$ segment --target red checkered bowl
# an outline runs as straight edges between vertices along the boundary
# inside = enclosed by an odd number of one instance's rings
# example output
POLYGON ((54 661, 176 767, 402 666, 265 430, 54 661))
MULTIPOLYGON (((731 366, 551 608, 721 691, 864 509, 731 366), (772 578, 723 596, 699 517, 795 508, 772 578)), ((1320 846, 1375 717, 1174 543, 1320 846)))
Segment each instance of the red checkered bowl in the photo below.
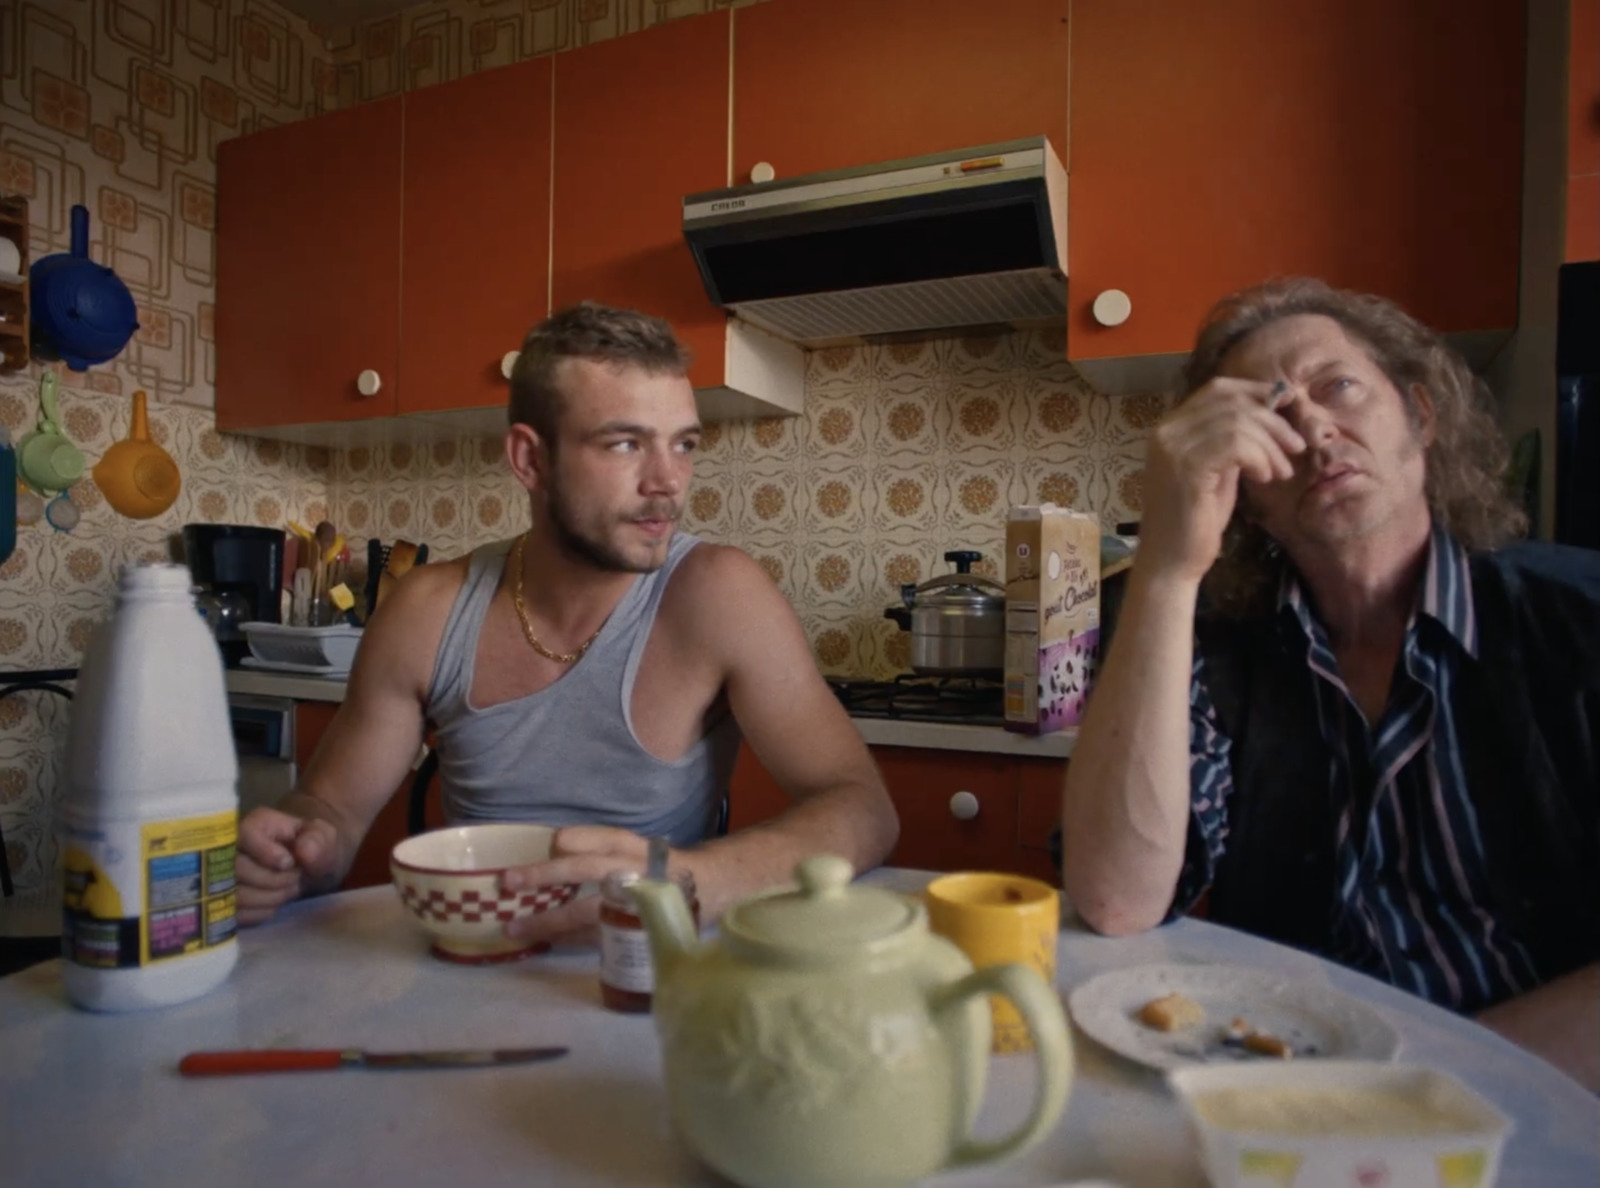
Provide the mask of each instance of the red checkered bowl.
POLYGON ((504 870, 549 859, 554 829, 538 824, 508 823, 461 826, 428 832, 404 840, 391 851, 391 873, 402 903, 433 938, 433 954, 446 959, 470 964, 514 960, 544 948, 508 938, 504 931, 507 922, 565 904, 578 892, 577 884, 547 885, 503 893, 499 881, 504 870))

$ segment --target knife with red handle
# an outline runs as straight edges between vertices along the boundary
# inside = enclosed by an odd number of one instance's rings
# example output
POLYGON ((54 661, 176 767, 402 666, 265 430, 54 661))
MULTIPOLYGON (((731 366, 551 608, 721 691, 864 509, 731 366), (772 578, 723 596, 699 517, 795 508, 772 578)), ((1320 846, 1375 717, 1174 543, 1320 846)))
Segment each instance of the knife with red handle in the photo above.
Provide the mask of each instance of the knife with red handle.
POLYGON ((298 1071, 328 1071, 348 1068, 403 1069, 491 1067, 556 1059, 567 1054, 566 1047, 541 1047, 524 1049, 475 1050, 376 1053, 359 1050, 300 1050, 280 1049, 236 1050, 192 1053, 183 1057, 177 1071, 186 1076, 205 1076, 298 1071))

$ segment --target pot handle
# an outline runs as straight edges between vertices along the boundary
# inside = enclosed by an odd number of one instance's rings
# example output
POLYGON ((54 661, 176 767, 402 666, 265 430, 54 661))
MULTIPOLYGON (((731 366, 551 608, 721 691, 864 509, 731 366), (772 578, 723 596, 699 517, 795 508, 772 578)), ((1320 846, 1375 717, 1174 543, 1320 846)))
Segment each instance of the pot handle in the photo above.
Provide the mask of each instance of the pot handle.
POLYGON ((885 609, 883 613, 884 618, 894 621, 903 632, 912 630, 911 613, 908 608, 892 606, 885 609))
POLYGON ((997 994, 1009 999, 1018 1009, 1032 1038, 1039 1068, 1036 1093, 1029 1117, 1009 1135, 989 1142, 966 1138, 953 1153, 946 1167, 975 1166, 995 1163, 1021 1152, 1042 1138, 1057 1121, 1065 1105, 1074 1070, 1071 1044, 1059 998, 1037 971, 1021 962, 985 967, 934 993, 932 1007, 937 1014, 955 1008, 974 995, 997 994))

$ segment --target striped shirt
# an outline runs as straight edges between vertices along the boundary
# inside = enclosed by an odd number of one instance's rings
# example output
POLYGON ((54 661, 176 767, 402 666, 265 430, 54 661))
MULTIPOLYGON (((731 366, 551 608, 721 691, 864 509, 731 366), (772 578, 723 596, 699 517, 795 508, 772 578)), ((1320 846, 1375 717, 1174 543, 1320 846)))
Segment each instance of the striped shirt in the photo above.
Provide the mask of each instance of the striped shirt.
MULTIPOLYGON (((1477 663, 1478 636, 1466 552, 1452 537, 1436 529, 1430 539, 1426 568, 1383 713, 1375 727, 1369 724, 1340 674, 1334 651, 1304 589, 1290 570, 1280 588, 1277 626, 1304 647, 1317 711, 1304 743, 1325 753, 1335 832, 1336 885, 1327 956, 1447 1007, 1467 1013, 1531 989, 1542 982, 1527 951, 1494 915, 1483 839, 1461 760, 1452 705, 1452 684, 1461 665, 1477 663)), ((1228 801, 1233 792, 1231 743, 1222 730, 1206 686, 1203 664, 1197 655, 1191 686, 1191 837, 1173 906, 1187 911, 1211 883, 1228 839, 1228 801)))

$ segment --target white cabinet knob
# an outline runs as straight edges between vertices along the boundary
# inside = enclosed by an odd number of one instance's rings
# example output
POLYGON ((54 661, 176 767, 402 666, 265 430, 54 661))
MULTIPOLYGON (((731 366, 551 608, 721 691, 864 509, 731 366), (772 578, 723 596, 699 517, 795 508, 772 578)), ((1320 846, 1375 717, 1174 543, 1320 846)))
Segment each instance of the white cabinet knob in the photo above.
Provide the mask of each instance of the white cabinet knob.
POLYGON ((769 162, 761 161, 752 166, 750 177, 752 183, 763 184, 773 181, 775 177, 775 169, 769 162))
POLYGON ((979 814, 980 803, 977 797, 969 791, 962 790, 955 793, 951 798, 949 805, 952 816, 959 820, 972 820, 979 814))
POLYGON ((1094 300, 1092 307, 1093 316, 1100 325, 1108 327, 1118 326, 1125 322, 1131 314, 1131 300, 1124 291, 1117 289, 1109 289, 1100 293, 1094 300))
POLYGON ((515 365, 520 356, 520 351, 508 351, 503 356, 500 362, 500 371, 507 380, 511 379, 515 365))
POLYGON ((380 376, 375 370, 365 369, 359 373, 356 382, 358 392, 364 397, 372 397, 381 389, 382 383, 380 376))

